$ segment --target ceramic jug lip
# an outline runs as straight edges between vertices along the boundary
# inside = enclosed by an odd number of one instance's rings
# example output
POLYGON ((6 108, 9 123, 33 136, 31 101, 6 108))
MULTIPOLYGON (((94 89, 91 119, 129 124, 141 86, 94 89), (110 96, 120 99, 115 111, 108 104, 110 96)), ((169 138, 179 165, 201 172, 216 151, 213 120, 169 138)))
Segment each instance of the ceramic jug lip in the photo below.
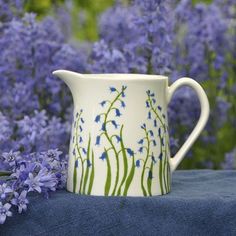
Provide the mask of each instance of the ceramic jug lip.
POLYGON ((81 79, 85 79, 98 80, 96 79, 108 81, 112 80, 121 81, 148 81, 167 80, 168 78, 167 76, 159 75, 147 74, 127 73, 106 73, 86 74, 81 74, 76 72, 65 70, 58 70, 53 72, 54 75, 61 74, 70 74, 76 76, 76 75, 80 77, 81 79))

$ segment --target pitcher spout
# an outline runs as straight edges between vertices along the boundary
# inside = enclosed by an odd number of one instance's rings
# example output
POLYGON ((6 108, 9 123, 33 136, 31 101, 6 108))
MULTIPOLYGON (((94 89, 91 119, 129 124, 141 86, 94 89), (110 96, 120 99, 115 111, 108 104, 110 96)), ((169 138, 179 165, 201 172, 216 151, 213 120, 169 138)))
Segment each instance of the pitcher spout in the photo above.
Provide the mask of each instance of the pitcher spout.
POLYGON ((72 92, 73 88, 75 88, 78 83, 78 80, 83 77, 83 75, 79 73, 71 71, 65 70, 55 70, 57 71, 53 71, 52 74, 58 77, 64 81, 70 89, 72 92))

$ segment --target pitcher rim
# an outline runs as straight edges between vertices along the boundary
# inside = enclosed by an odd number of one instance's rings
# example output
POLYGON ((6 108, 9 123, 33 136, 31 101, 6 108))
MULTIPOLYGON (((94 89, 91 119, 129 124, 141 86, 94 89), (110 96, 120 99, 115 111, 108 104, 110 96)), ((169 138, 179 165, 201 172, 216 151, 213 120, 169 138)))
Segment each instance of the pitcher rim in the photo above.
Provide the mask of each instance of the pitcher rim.
POLYGON ((52 72, 54 73, 52 74, 56 75, 59 73, 65 73, 69 72, 70 73, 78 76, 79 74, 81 77, 81 79, 88 79, 97 80, 97 79, 101 80, 105 80, 110 81, 108 80, 123 81, 147 81, 151 81, 164 80, 168 79, 168 76, 160 75, 149 74, 135 73, 94 73, 88 74, 90 73, 81 74, 77 72, 66 70, 57 70, 52 72))

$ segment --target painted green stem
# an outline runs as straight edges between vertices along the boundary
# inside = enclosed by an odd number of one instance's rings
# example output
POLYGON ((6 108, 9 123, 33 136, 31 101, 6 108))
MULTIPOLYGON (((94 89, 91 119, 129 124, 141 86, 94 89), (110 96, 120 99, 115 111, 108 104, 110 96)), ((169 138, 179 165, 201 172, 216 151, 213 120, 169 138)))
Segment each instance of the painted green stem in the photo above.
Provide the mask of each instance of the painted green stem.
MULTIPOLYGON (((152 184, 152 178, 148 178, 147 184, 148 190, 148 191, 149 196, 152 196, 152 190, 151 192, 152 184)), ((153 174, 153 167, 154 163, 152 160, 150 170, 153 174)))
POLYGON ((147 148, 146 153, 147 151, 146 157, 145 159, 143 168, 141 176, 141 186, 144 196, 147 196, 147 192, 144 186, 144 178, 146 166, 147 162, 149 158, 150 146, 150 141, 148 135, 148 133, 145 128, 145 132, 147 143, 147 148))
POLYGON ((121 150, 123 158, 123 175, 120 185, 118 189, 117 195, 120 195, 121 194, 121 190, 126 179, 128 170, 128 164, 126 152, 125 147, 123 141, 123 126, 122 124, 120 131, 120 135, 121 141, 120 139, 121 150))
POLYGON ((111 169, 108 153, 106 149, 105 148, 106 156, 107 170, 107 174, 105 186, 105 193, 104 191, 105 196, 108 196, 109 194, 111 183, 111 169))
POLYGON ((90 178, 89 183, 87 195, 88 193, 90 196, 92 188, 94 180, 94 168, 95 170, 94 163, 94 151, 92 151, 92 163, 90 164, 92 164, 91 168, 92 166, 90 176, 89 180, 90 178))
MULTIPOLYGON (((160 161, 159 168, 159 179, 161 191, 162 196, 164 192, 163 189, 163 180, 162 176, 163 178, 162 173, 162 161, 160 158, 159 163, 160 161)), ((161 153, 163 153, 162 146, 161 137, 159 137, 160 141, 161 153)), ((162 157, 163 159, 163 156, 162 157)))
POLYGON ((135 172, 135 164, 134 157, 132 157, 132 166, 130 170, 130 172, 125 183, 125 186, 123 194, 125 196, 127 196, 127 193, 129 188, 134 176, 135 172))
MULTIPOLYGON (((89 168, 88 163, 87 164, 87 166, 84 178, 83 186, 82 190, 83 188, 82 193, 84 193, 85 195, 86 187, 87 185, 89 172, 90 168, 92 168, 92 166, 90 167, 89 168)), ((90 151, 91 139, 91 135, 89 135, 89 139, 87 149, 87 162, 88 162, 90 162, 90 151)))

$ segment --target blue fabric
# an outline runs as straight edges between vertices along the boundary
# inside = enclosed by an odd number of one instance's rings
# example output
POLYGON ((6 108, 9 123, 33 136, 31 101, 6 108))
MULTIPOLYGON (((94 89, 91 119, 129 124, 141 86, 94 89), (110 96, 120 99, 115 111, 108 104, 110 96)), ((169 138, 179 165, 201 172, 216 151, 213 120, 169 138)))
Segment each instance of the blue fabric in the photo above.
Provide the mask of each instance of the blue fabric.
POLYGON ((67 235, 71 236, 76 235, 141 235, 186 235, 191 236, 198 235, 231 236, 236 236, 236 171, 215 171, 208 170, 204 171, 176 171, 173 176, 172 193, 162 196, 142 198, 126 197, 103 197, 81 196, 62 191, 51 194, 51 198, 47 200, 38 195, 32 196, 30 200, 31 203, 28 211, 22 215, 16 214, 12 217, 2 226, 0 226, 0 235, 4 236, 11 235, 17 236, 24 235, 67 235))

